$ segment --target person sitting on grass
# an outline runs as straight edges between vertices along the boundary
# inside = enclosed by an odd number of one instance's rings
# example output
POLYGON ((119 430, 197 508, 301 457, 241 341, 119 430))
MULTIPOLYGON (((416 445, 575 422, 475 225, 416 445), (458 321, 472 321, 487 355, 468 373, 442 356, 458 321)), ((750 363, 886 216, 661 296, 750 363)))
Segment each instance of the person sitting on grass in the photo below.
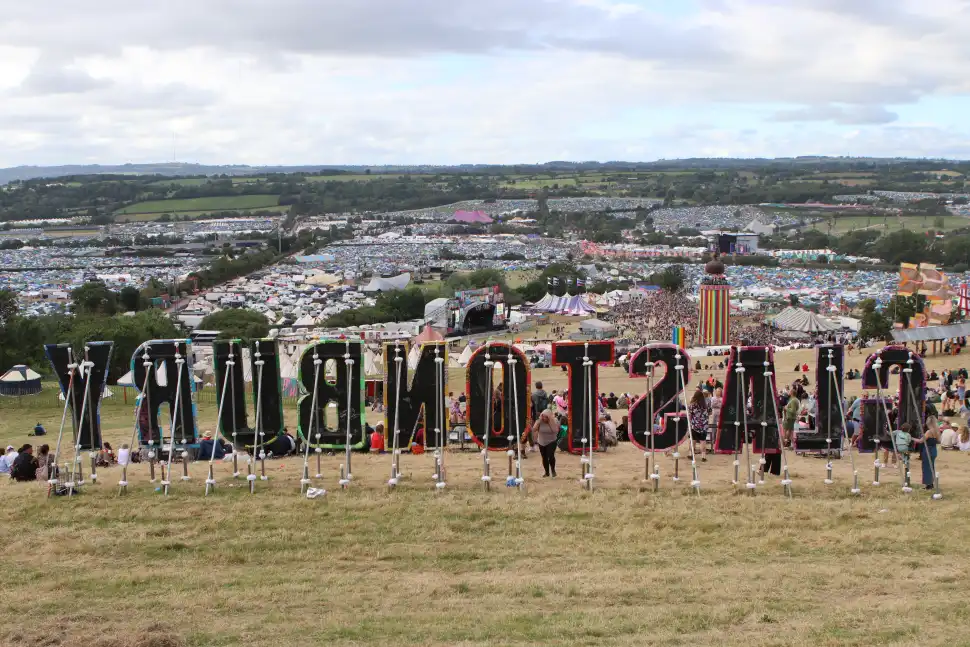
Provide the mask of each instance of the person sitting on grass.
POLYGON ((225 450, 222 444, 214 441, 212 431, 208 431, 203 432, 203 436, 199 443, 199 447, 197 455, 197 460, 203 461, 207 461, 214 458, 214 460, 222 460, 225 456, 225 450))
POLYGON ((114 451, 109 442, 105 442, 101 451, 98 452, 97 459, 97 467, 109 467, 113 465, 115 461, 115 456, 114 451))
POLYGON ((383 423, 378 423, 370 437, 370 453, 377 453, 381 454, 385 452, 385 446, 384 427, 383 423))
POLYGON ((4 455, 0 457, 0 474, 10 474, 13 464, 17 457, 17 453, 13 445, 6 447, 4 455))
POLYGON ((53 463, 53 457, 50 453, 50 449, 49 445, 45 444, 39 448, 37 459, 37 472, 36 479, 39 481, 46 481, 56 474, 57 468, 53 463))
POLYGON ((42 436, 46 435, 46 431, 41 422, 37 422, 33 430, 32 434, 27 434, 29 435, 38 436, 42 436))
POLYGON ((35 481, 37 478, 37 471, 38 463, 36 459, 33 455, 33 447, 29 444, 25 444, 19 451, 11 469, 11 478, 20 482, 35 481))
POLYGON ((970 451, 970 430, 966 423, 961 423, 958 428, 959 440, 956 448, 960 451, 970 451))

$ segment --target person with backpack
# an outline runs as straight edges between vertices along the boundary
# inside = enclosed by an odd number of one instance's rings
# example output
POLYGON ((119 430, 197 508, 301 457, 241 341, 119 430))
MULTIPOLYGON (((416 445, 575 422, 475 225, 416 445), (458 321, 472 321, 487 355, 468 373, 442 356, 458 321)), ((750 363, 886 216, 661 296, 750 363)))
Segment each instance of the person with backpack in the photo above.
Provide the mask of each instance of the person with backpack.
POLYGON ((549 394, 543 389, 543 385, 541 381, 537 381, 535 384, 535 389, 531 395, 532 417, 533 420, 538 420, 541 413, 548 407, 549 401, 549 394))
POLYGON ((908 422, 902 424, 900 429, 896 430, 893 434, 893 444, 895 451, 900 457, 904 469, 908 472, 910 468, 910 453, 913 440, 911 433, 911 426, 908 422))

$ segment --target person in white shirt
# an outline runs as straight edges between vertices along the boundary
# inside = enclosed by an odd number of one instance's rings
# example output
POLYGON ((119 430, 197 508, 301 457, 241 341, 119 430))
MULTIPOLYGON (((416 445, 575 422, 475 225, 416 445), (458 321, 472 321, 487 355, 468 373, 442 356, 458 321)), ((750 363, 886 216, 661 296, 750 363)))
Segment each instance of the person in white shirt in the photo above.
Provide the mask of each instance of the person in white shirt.
POLYGON ((130 461, 130 450, 128 444, 123 444, 119 450, 117 456, 117 464, 122 467, 128 465, 130 461))
POLYGON ((10 474, 14 461, 19 454, 13 446, 7 446, 5 454, 0 457, 0 474, 10 474))
POLYGON ((943 449, 955 449, 959 442, 959 435, 956 429, 949 426, 943 427, 941 424, 941 437, 940 444, 943 449))
POLYGON ((970 451, 970 430, 966 424, 960 424, 959 429, 959 441, 956 448, 960 451, 970 451))

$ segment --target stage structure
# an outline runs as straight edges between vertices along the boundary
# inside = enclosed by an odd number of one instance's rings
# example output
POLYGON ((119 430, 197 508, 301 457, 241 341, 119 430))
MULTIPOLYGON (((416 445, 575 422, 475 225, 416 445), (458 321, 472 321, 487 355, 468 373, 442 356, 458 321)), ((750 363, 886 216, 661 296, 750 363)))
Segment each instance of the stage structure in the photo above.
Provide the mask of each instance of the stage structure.
POLYGON ((498 286, 472 290, 456 291, 453 298, 449 300, 430 323, 433 326, 446 328, 448 334, 472 334, 504 329, 508 316, 504 295, 498 286))
POLYGON ((705 265, 706 276, 702 279, 699 288, 699 324, 697 345, 702 346, 719 346, 728 345, 730 338, 730 287, 725 276, 725 265, 716 257, 705 265))

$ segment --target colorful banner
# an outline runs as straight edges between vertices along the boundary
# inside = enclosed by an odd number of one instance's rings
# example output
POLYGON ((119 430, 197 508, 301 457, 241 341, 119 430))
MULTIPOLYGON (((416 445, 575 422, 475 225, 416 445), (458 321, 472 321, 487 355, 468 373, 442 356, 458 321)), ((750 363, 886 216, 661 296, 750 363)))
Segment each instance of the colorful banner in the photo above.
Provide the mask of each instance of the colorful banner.
POLYGON ((702 284, 699 288, 700 299, 698 344, 704 346, 715 346, 728 345, 729 339, 730 287, 725 284, 702 284))
POLYGON ((686 329, 682 326, 674 326, 672 330, 672 343, 677 346, 681 348, 686 348, 686 329))

